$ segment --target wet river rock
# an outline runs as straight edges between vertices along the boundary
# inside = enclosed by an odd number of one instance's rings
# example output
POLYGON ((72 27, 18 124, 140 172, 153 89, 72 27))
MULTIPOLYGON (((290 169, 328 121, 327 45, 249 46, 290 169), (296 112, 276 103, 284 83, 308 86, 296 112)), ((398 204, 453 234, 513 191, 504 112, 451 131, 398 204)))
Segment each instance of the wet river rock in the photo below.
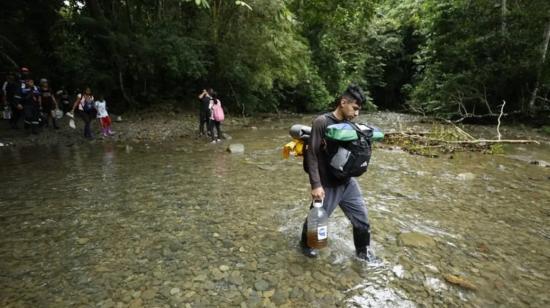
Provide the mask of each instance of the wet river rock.
POLYGON ((245 148, 243 144, 230 144, 228 148, 227 147, 227 151, 231 153, 232 154, 243 154, 245 150, 245 148))
MULTIPOLYGON (((71 131, 71 146, 54 139, 45 147, 39 142, 31 148, 13 146, 0 148, 0 157, 11 163, 0 164, 0 186, 5 188, 0 199, 0 307, 385 307, 549 307, 550 295, 547 291, 550 253, 547 218, 549 210, 548 169, 504 156, 475 153, 455 153, 452 160, 430 159, 375 147, 368 174, 358 178, 371 223, 373 249, 383 264, 370 264, 356 259, 350 223, 338 207, 331 216, 329 245, 316 260, 305 258, 298 249, 299 233, 309 205, 309 183, 303 171, 301 158, 281 160, 281 146, 289 140, 288 129, 292 123, 311 123, 311 118, 273 118, 268 127, 262 122, 223 125, 233 136, 232 141, 247 146, 244 153, 235 156, 225 151, 230 141, 209 145, 209 138, 196 138, 196 115, 178 118, 177 114, 166 122, 170 129, 149 123, 160 119, 146 116, 138 126, 128 117, 113 127, 122 133, 106 140, 78 142, 82 131, 71 131), (462 282, 451 283, 443 275, 448 273, 461 278, 462 282), (183 139, 177 130, 187 125, 189 134, 183 139), (467 282, 479 290, 469 291, 467 282), (510 239, 522 244, 510 246, 510 239)), ((505 150, 529 159, 549 161, 550 148, 525 145, 525 151, 511 146, 505 150)), ((359 121, 365 120, 389 129, 406 117, 384 113, 361 115, 359 121)), ((56 133, 50 129, 35 141, 56 133)))
POLYGON ((414 232, 410 232, 408 233, 403 233, 399 234, 398 239, 398 243, 402 246, 412 247, 419 248, 433 248, 437 243, 429 236, 420 233, 414 232))

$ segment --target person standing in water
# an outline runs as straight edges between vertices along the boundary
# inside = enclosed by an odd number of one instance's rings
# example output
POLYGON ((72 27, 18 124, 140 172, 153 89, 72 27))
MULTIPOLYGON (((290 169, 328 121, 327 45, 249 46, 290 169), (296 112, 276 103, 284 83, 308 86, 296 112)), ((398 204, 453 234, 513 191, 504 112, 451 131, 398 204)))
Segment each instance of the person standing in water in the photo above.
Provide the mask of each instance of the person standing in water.
POLYGON ((199 136, 203 136, 207 130, 209 126, 210 112, 209 105, 212 98, 213 89, 209 88, 208 90, 204 89, 202 91, 198 98, 200 102, 199 113, 199 136))
POLYGON ((66 89, 65 86, 60 87, 62 88, 55 94, 58 96, 61 107, 60 105, 61 110, 62 108, 63 114, 65 114, 70 111, 71 108, 70 103, 69 94, 66 89))
MULTIPOLYGON (((358 183, 354 177, 339 179, 331 174, 328 155, 324 148, 327 144, 324 139, 326 130, 329 125, 350 121, 359 115, 359 111, 365 99, 362 89, 357 86, 350 85, 335 102, 334 111, 318 116, 313 122, 307 150, 304 159, 304 165, 309 177, 311 188, 311 196, 313 200, 322 200, 324 209, 329 217, 338 205, 350 221, 353 227, 353 238, 357 257, 364 260, 370 261, 375 258, 370 249, 370 226, 368 221, 367 210, 358 183)), ((300 245, 304 255, 313 258, 318 256, 318 250, 307 246, 307 217, 302 230, 300 245)))
POLYGON ((221 131, 221 123, 224 119, 224 113, 221 102, 218 98, 216 92, 212 92, 212 98, 209 103, 209 108, 211 116, 209 122, 209 129, 210 135, 212 139, 212 143, 220 142, 223 135, 221 131), (216 129, 216 133, 214 133, 214 128, 216 129))
POLYGON ((95 103, 95 107, 97 111, 97 117, 99 120, 100 124, 102 128, 102 133, 104 137, 110 136, 114 135, 114 133, 111 129, 111 124, 112 122, 107 110, 107 106, 103 95, 98 95, 98 99, 95 103))
POLYGON ((45 123, 44 124, 45 128, 49 126, 50 118, 54 129, 59 129, 59 127, 57 126, 55 114, 52 113, 59 108, 58 104, 52 91, 49 86, 48 79, 42 78, 39 85, 40 87, 40 91, 42 107, 42 111, 45 123))
POLYGON ((96 112, 94 102, 94 96, 92 95, 92 91, 90 87, 86 87, 84 92, 78 95, 73 105, 71 112, 73 115, 77 110, 77 115, 83 120, 84 124, 84 137, 89 139, 93 139, 93 136, 91 128, 91 122, 95 115, 96 112))
POLYGON ((4 105, 7 106, 11 111, 11 117, 9 121, 11 128, 15 129, 19 128, 17 126, 19 120, 23 114, 23 107, 20 101, 20 85, 16 81, 14 72, 9 72, 6 79, 2 87, 3 96, 2 94, 4 105))
POLYGON ((38 129, 40 122, 41 98, 39 89, 34 84, 34 79, 27 79, 24 85, 20 91, 21 103, 23 107, 24 117, 24 125, 25 129, 31 129, 31 134, 38 134, 38 129))

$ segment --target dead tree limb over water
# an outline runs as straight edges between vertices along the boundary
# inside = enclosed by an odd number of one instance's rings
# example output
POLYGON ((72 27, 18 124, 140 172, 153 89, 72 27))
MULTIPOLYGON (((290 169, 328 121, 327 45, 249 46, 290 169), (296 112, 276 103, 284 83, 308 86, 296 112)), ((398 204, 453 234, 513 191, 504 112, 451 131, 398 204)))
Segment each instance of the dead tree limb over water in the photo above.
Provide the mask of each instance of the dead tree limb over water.
POLYGON ((502 152, 502 144, 540 144, 539 140, 515 139, 502 139, 498 140, 488 139, 479 139, 475 138, 454 124, 452 126, 434 125, 431 131, 417 132, 412 131, 392 132, 385 133, 384 141, 382 147, 391 147, 396 146, 409 153, 419 155, 431 157, 438 157, 440 154, 467 151, 474 151, 495 154, 502 152))

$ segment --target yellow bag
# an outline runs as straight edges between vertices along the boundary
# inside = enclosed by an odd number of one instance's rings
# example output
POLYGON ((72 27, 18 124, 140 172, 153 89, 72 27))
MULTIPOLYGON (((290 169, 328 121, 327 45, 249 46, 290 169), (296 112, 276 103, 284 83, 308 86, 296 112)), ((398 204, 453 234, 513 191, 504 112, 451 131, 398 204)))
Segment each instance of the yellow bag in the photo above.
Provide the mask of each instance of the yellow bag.
POLYGON ((293 156, 303 156, 304 144, 303 140, 297 139, 293 139, 292 141, 288 143, 283 146, 283 158, 288 159, 292 153, 293 156))

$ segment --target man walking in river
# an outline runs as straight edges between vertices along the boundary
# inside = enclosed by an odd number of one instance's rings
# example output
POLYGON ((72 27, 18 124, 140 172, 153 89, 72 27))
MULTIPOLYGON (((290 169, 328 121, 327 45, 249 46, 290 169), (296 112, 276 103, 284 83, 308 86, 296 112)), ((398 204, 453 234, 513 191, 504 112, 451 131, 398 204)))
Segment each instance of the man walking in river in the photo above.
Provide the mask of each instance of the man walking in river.
MULTIPOLYGON (((307 151, 305 152, 304 165, 308 173, 311 187, 311 195, 314 200, 323 200, 323 207, 329 217, 338 204, 353 225, 353 236, 357 257, 364 260, 371 261, 374 257, 369 247, 370 243, 370 230, 365 203, 357 181, 351 177, 340 179, 331 174, 329 166, 329 158, 326 150, 325 133, 328 126, 348 121, 358 116, 360 108, 365 100, 361 87, 350 85, 335 102, 335 108, 332 112, 324 114, 316 118, 313 122, 307 151)), ((318 256, 318 251, 307 246, 307 219, 303 226, 300 245, 305 256, 314 258, 318 256)))

